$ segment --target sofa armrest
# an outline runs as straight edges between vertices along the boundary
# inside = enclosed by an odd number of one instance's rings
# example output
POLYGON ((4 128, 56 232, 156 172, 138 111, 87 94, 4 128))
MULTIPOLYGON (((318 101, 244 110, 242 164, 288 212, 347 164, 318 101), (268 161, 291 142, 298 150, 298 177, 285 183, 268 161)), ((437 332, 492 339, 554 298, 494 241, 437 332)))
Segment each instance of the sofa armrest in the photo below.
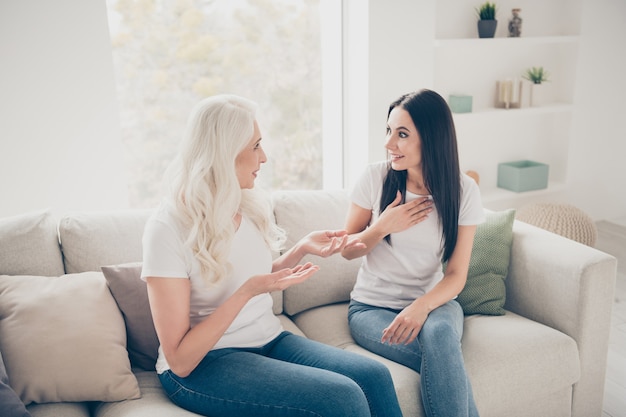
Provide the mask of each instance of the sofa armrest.
POLYGON ((581 377, 574 389, 572 416, 580 417, 601 414, 606 363, 610 329, 611 313, 615 289, 617 260, 612 256, 574 241, 516 220, 513 228, 514 233, 509 274, 507 278, 507 299, 505 308, 518 314, 556 329, 572 337, 577 343, 580 357, 581 377))

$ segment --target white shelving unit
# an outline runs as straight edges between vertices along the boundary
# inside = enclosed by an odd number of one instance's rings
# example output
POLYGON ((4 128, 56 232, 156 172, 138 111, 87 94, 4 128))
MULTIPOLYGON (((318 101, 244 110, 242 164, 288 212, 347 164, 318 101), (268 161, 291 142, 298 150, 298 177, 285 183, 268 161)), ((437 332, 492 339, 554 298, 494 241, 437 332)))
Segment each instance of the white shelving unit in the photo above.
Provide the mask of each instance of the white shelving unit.
POLYGON ((473 99, 473 113, 454 114, 462 170, 476 170, 482 179, 480 183, 484 204, 488 208, 516 207, 531 200, 546 199, 552 194, 564 191, 567 185, 568 161, 580 27, 580 0, 553 0, 546 2, 542 0, 496 1, 498 25, 495 39, 478 39, 474 9, 481 1, 436 0, 436 19, 434 43, 434 89, 446 98, 451 94, 471 95, 473 99), (525 81, 522 93, 522 109, 505 109, 494 108, 497 80, 521 78, 524 71, 532 66, 543 66, 549 73, 550 83, 544 83, 545 102, 539 107, 529 107, 530 82, 525 81), (499 163, 525 159, 546 163, 550 166, 548 189, 518 193, 497 188, 497 167, 499 163), (523 19, 522 38, 508 38, 507 24, 513 7, 520 7, 523 19))
POLYGON ((481 46, 490 47, 500 45, 504 45, 508 47, 515 47, 527 44, 532 45, 540 45, 553 43, 557 44, 578 43, 579 37, 577 36, 570 35, 568 36, 537 36, 533 37, 505 38, 499 38, 475 39, 474 38, 440 39, 435 40, 435 48, 454 47, 470 47, 476 45, 478 40, 481 46))

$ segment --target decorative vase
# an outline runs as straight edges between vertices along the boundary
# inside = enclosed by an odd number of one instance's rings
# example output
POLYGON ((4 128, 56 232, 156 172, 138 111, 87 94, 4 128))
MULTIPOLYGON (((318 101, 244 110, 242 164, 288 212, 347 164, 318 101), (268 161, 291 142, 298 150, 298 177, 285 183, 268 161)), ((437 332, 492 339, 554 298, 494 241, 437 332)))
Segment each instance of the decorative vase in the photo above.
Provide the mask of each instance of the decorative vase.
POLYGON ((477 23, 479 38, 493 38, 497 27, 497 20, 478 20, 477 23))
POLYGON ((518 8, 514 8, 512 11, 512 16, 508 24, 509 37, 521 37, 522 25, 523 19, 519 15, 522 9, 518 8))
POLYGON ((546 85, 541 83, 537 84, 531 83, 529 98, 531 108, 532 107, 539 107, 546 104, 548 100, 547 97, 547 92, 546 85))

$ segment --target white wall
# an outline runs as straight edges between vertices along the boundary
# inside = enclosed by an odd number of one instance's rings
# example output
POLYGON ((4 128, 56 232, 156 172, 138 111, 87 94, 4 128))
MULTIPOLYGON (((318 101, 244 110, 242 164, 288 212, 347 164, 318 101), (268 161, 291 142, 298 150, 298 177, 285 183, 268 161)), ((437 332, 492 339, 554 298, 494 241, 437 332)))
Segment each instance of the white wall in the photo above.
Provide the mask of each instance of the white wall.
POLYGON ((66 0, 14 0, 0 2, 0 194, 2 198, 0 217, 47 208, 57 211, 80 209, 102 209, 126 207, 128 203, 123 171, 122 157, 106 11, 104 1, 66 0))
MULTIPOLYGON (((581 37, 574 101, 575 106, 570 143, 569 155, 567 187, 565 191, 541 198, 576 205, 596 220, 621 218, 626 219, 626 97, 626 12, 626 0, 582 0, 581 37)), ((382 141, 379 126, 384 123, 385 110, 391 100, 401 93, 413 89, 432 86, 433 74, 428 72, 433 68, 433 56, 427 52, 428 45, 432 48, 434 25, 423 25, 424 16, 434 16, 432 9, 437 0, 395 0, 391 2, 369 0, 369 53, 367 87, 369 91, 366 118, 368 133, 369 161, 383 158, 382 141)), ((463 69, 459 67, 459 76, 463 77, 463 69)), ((574 11, 564 10, 566 14, 574 11)))
POLYGON ((626 2, 622 0, 584 0, 582 13, 581 42, 575 99, 576 107, 574 113, 571 155, 569 163, 569 202, 585 210, 596 219, 607 219, 626 218, 626 2))
MULTIPOLYGON (((17 0, 0 2, 0 191, 2 198, 0 217, 48 207, 56 210, 121 208, 128 205, 123 165, 105 6, 104 1, 64 0, 17 0)), ((575 98, 576 105, 571 142, 567 201, 582 208, 596 219, 609 219, 626 216, 626 127, 625 123, 626 73, 626 3, 622 0, 583 0, 581 40, 575 98)), ((431 16, 434 1, 397 0, 393 1, 368 0, 369 7, 364 16, 371 31, 365 42, 367 49, 343 77, 350 77, 357 71, 366 77, 362 88, 367 100, 358 105, 365 113, 352 121, 365 126, 354 130, 368 138, 366 157, 370 161, 384 157, 382 132, 387 104, 401 93, 421 87, 430 87, 433 79, 432 65, 423 65, 422 60, 433 63, 428 51, 434 26, 415 25, 415 16, 424 13, 431 16)), ((354 8, 363 0, 347 0, 354 8)), ((359 91, 359 84, 349 87, 359 91)))

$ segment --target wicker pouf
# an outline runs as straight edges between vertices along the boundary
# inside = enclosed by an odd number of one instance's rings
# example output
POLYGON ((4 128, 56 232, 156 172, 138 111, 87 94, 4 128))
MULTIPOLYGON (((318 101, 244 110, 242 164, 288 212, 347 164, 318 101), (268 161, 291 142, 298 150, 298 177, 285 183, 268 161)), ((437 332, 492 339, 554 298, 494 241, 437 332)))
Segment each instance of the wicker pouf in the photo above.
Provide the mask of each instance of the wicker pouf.
POLYGON ((597 237, 597 230, 594 222, 586 213, 574 206, 565 204, 542 203, 527 205, 516 211, 516 219, 544 229, 584 244, 588 246, 594 247, 597 237))

